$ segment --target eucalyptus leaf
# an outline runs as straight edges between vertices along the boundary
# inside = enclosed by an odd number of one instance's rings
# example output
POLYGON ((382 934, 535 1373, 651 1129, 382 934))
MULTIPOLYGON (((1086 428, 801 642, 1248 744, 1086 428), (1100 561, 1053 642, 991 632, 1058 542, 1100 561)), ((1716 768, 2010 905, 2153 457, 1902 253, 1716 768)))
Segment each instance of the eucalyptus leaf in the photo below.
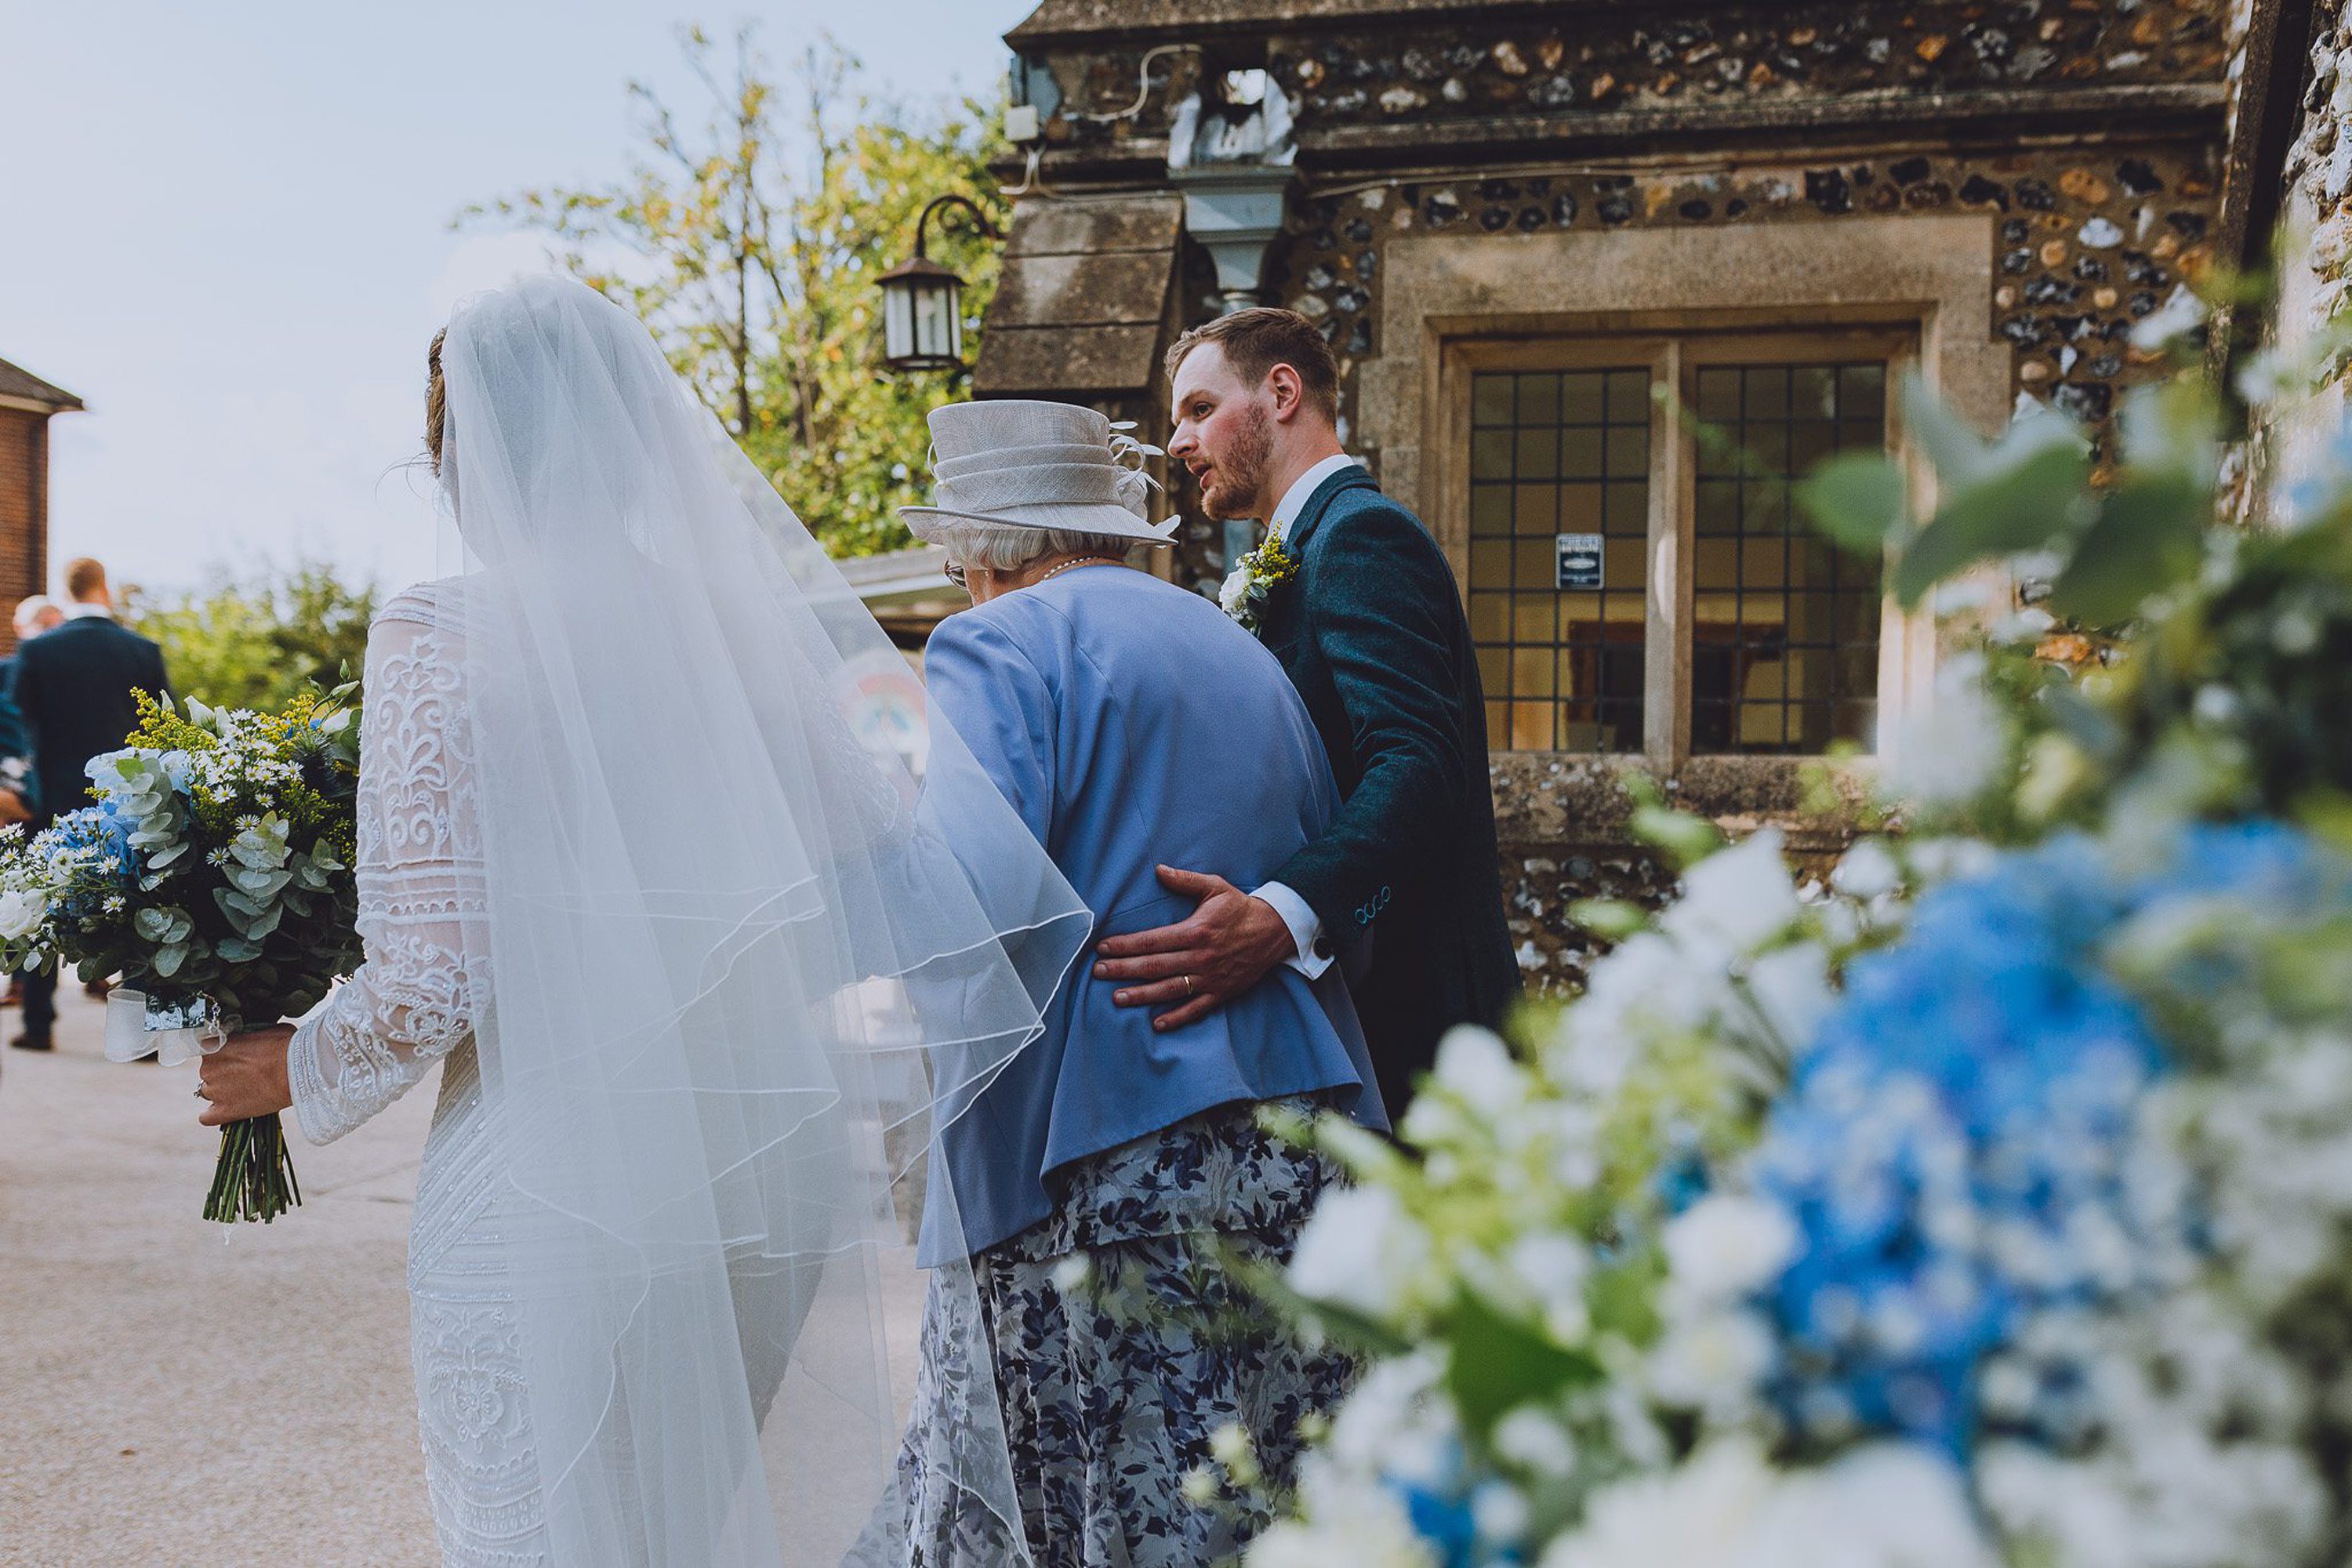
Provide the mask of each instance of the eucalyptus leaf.
POLYGON ((1820 465, 1794 488, 1795 499, 1823 533, 1849 552, 1874 557, 1883 552, 1889 542, 1908 532, 1908 510, 1906 480, 1900 468, 1883 451, 1841 453, 1820 465))
POLYGON ((163 948, 155 954, 152 967, 157 975, 169 979, 178 974, 191 955, 188 947, 176 945, 163 948))
POLYGON ((2211 492, 2189 471, 2176 469, 2128 476, 2102 500, 2096 520, 2082 538, 2053 588, 2048 605, 2053 612, 2093 626, 2112 626, 2133 618, 2149 595, 2195 575, 2201 562, 2204 526, 2212 510, 2211 492))
POLYGON ((1958 489, 1921 531, 1904 544, 1894 573, 1894 590, 1905 607, 1915 607, 1931 586, 1978 563, 2048 546, 2077 527, 2077 510, 2088 476, 2088 455, 2072 445, 2043 445, 2021 462, 1958 489))

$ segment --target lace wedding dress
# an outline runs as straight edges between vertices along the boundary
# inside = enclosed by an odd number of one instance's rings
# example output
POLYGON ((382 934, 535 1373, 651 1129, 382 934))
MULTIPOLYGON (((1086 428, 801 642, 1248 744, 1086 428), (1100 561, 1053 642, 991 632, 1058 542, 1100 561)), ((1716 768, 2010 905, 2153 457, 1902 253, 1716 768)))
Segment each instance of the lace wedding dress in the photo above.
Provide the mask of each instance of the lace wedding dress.
POLYGON ((396 595, 380 612, 370 637, 365 672, 356 868, 366 962, 293 1037, 289 1071, 300 1128, 312 1143, 330 1142, 367 1121, 442 1063, 441 1090, 422 1165, 411 1236, 412 1342, 428 1481, 445 1563, 504 1568, 548 1563, 540 1488, 496 1207, 505 1174, 485 1114, 472 1032, 488 977, 470 973, 463 925, 485 918, 473 755, 462 699, 463 640, 458 595, 428 584, 396 595))
MULTIPOLYGON (((640 321, 576 281, 541 278, 474 298, 454 311, 441 350, 447 400, 438 480, 463 548, 450 576, 393 598, 371 629, 362 709, 356 864, 364 963, 294 1035, 288 1065, 299 1122, 314 1142, 342 1136, 442 1065, 411 1234, 412 1335, 424 1447, 445 1563, 575 1568, 833 1568, 875 1520, 901 1520, 882 1255, 898 1249, 907 1160, 1032 1040, 1088 932, 1087 910, 944 721, 901 700, 908 667, 821 548, 681 383, 640 321)), ((926 1432, 927 1461, 1001 1521, 1018 1519, 1006 1434, 990 1386, 967 1412, 926 1432)), ((928 1287, 960 1306, 950 1374, 987 1364, 967 1247, 950 1247, 928 1287)), ((930 1161, 926 1223, 959 1239, 951 1172, 930 1161)), ((867 1555, 906 1568, 918 1546, 895 1528, 867 1555)))

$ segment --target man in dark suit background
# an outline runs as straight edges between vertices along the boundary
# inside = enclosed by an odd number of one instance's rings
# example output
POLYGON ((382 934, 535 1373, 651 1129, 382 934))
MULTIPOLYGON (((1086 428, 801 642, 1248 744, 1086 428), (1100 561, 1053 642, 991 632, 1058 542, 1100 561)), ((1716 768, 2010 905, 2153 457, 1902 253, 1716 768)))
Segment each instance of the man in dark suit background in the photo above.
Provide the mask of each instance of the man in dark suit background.
MULTIPOLYGON (((163 695, 167 680, 159 646, 114 622, 111 595, 103 565, 91 558, 69 562, 65 577, 69 602, 63 623, 21 647, 9 674, 8 689, 30 740, 38 805, 36 828, 88 800, 87 763, 95 756, 120 748, 137 721, 135 691, 163 695)), ((49 1050, 55 1014, 53 976, 26 975, 23 984, 25 1030, 9 1043, 21 1049, 49 1050)))
MULTIPOLYGON (((1172 1005, 1157 1023, 1181 1028, 1286 962, 1317 973, 1333 952, 1370 937, 1369 967, 1352 984, 1387 1107, 1397 1117, 1446 1028, 1467 1022, 1498 1026, 1522 990, 1506 925, 1487 759, 1485 705, 1470 633, 1452 571, 1433 537, 1343 451, 1336 428, 1338 366, 1321 334, 1294 311, 1257 309, 1225 316, 1183 335, 1169 352, 1176 430, 1167 450, 1192 470, 1212 519, 1268 519, 1299 564, 1296 577, 1269 593, 1257 630, 1307 702, 1345 798, 1331 829, 1250 893, 1203 871, 1163 868, 1162 882, 1200 900, 1187 921, 1098 943, 1100 978, 1132 983, 1116 999, 1128 1005, 1172 1005)), ((1201 765, 1247 767, 1247 736, 1234 736, 1234 753, 1201 765)))

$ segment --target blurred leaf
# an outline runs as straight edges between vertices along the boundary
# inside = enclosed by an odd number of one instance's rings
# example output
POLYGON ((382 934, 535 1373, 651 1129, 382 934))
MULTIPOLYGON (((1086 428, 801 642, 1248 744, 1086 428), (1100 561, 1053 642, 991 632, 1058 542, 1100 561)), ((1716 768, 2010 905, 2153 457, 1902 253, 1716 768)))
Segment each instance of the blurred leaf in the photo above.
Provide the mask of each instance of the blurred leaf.
POLYGON ((1626 900, 1609 899, 1587 899, 1571 901, 1568 909, 1568 917, 1580 929, 1612 941, 1620 941, 1642 930, 1650 922, 1650 912, 1643 907, 1626 900))
POLYGON ((2149 595, 2195 574, 2201 561, 2204 526, 2213 509, 2210 491, 2189 474, 2176 469, 2129 475, 2101 500, 2096 519, 2079 542, 2053 589, 2048 605, 2052 612, 2090 626, 2108 626, 2132 619, 2149 595))
POLYGON ((1928 388, 1923 377, 1915 369, 1904 377, 1901 397, 1906 436, 1927 458, 1940 479, 1963 479, 1978 472, 1984 464, 1989 448, 1983 437, 1928 388))
POLYGON ((1533 1327, 1503 1316, 1475 1294, 1465 1291, 1451 1328, 1446 1384, 1467 1426, 1481 1436, 1507 1413, 1523 1404, 1547 1400, 1568 1387, 1599 1382, 1602 1369, 1591 1356, 1559 1347, 1533 1327))
POLYGON ((1937 584, 1974 563, 2045 546, 2072 531, 2089 474, 2088 456, 2075 442, 2033 444, 2012 460, 1985 468, 1975 480, 1962 483, 1921 531, 1904 544, 1894 575, 1894 589, 1904 606, 1912 608, 1937 584))
POLYGON ((1655 805, 1642 805, 1632 813, 1628 823, 1634 837, 1663 850, 1678 868, 1685 868, 1725 847, 1724 834, 1712 823, 1695 815, 1655 805))
POLYGON ((1824 534, 1849 552, 1875 557, 1907 529, 1906 485, 1899 466, 1882 450, 1842 453, 1819 465, 1794 488, 1796 500, 1824 534))

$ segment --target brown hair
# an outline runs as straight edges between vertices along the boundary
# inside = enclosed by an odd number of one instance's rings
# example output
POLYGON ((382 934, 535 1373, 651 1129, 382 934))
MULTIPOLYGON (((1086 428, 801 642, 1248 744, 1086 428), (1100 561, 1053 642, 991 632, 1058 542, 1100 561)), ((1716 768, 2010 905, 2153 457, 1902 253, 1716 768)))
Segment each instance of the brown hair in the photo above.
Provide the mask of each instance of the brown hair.
POLYGON ((446 332, 446 327, 433 335, 428 351, 428 383, 425 403, 425 444, 433 471, 437 475, 441 469, 446 405, 446 389, 441 359, 446 332))
POLYGON ((1254 387, 1261 384, 1277 364, 1289 364, 1300 379, 1306 402, 1328 420, 1336 421, 1339 373, 1336 359, 1322 334, 1302 315, 1285 309, 1256 307, 1221 316, 1182 333, 1169 348, 1164 367, 1171 381, 1181 363, 1194 348, 1210 343, 1218 344, 1241 381, 1254 387))
POLYGON ((87 600, 108 590, 108 579, 103 563, 93 558, 82 557, 69 561, 65 569, 65 584, 68 596, 79 601, 87 600))

